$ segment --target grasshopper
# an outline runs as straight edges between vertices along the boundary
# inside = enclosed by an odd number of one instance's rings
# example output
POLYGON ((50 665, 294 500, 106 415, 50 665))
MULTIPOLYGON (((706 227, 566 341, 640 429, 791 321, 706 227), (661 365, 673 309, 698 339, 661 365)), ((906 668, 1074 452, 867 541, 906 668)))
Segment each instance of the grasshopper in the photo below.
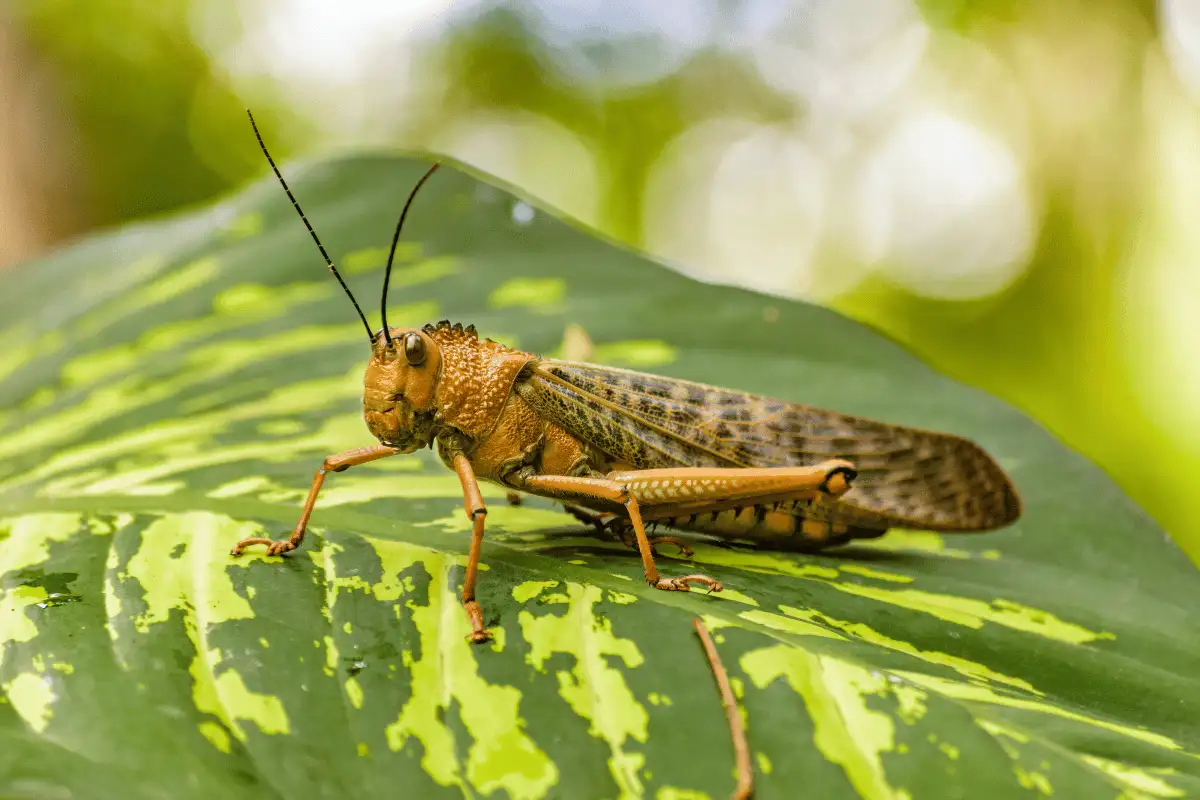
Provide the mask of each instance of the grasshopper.
POLYGON ((1021 500, 1005 471, 978 445, 960 437, 861 418, 705 384, 585 363, 543 358, 479 337, 474 327, 442 321, 419 328, 390 328, 387 323, 387 291, 396 248, 406 216, 418 190, 439 166, 435 162, 411 191, 396 226, 381 293, 382 329, 373 331, 272 159, 250 115, 259 145, 330 269, 354 305, 366 329, 371 351, 364 378, 363 413, 367 428, 379 443, 328 456, 317 471, 293 532, 287 539, 248 538, 235 544, 233 556, 258 543, 274 556, 299 548, 326 475, 358 465, 431 447, 458 477, 472 534, 461 597, 475 643, 491 639, 475 591, 487 512, 478 483, 484 479, 508 490, 555 500, 580 519, 625 532, 640 555, 647 584, 665 591, 687 591, 694 585, 721 592, 721 583, 703 573, 664 578, 655 564, 655 544, 672 543, 689 552, 677 538, 647 536, 646 523, 726 538, 751 539, 815 550, 857 539, 879 537, 894 527, 956 532, 993 530, 1013 523, 1021 513, 1021 500))

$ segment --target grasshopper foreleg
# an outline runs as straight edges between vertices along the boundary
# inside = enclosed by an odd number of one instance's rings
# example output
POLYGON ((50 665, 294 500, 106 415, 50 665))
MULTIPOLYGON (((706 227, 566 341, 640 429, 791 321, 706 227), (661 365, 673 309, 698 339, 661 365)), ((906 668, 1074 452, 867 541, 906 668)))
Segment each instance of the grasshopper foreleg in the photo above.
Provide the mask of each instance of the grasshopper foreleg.
POLYGON ((462 601, 472 628, 471 639, 477 643, 485 642, 492 638, 491 633, 484 627, 482 610, 475 598, 475 587, 487 512, 473 467, 465 454, 459 452, 454 455, 452 462, 463 489, 465 511, 473 526, 473 532, 462 590, 462 601))
POLYGON ((232 548, 231 555, 240 556, 246 547, 257 544, 267 545, 267 555, 278 555, 297 548, 303 540, 308 522, 327 473, 344 471, 350 467, 359 465, 398 454, 395 448, 378 445, 349 450, 326 458, 314 478, 298 522, 291 536, 284 540, 275 540, 259 537, 243 539, 232 548))

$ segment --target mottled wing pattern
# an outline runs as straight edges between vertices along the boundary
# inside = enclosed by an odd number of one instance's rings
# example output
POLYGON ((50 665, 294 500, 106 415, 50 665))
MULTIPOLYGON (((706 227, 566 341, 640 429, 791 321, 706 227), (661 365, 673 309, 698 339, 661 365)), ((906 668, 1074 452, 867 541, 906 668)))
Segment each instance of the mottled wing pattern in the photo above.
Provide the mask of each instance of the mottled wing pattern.
POLYGON ((517 392, 536 409, 582 441, 638 469, 680 466, 806 466, 837 457, 853 461, 860 472, 853 489, 838 502, 839 521, 868 528, 904 527, 948 531, 988 530, 1011 524, 1020 514, 1020 503, 1011 481, 997 463, 976 444, 960 437, 904 427, 693 382, 582 363, 545 360, 531 363, 517 380, 517 392))

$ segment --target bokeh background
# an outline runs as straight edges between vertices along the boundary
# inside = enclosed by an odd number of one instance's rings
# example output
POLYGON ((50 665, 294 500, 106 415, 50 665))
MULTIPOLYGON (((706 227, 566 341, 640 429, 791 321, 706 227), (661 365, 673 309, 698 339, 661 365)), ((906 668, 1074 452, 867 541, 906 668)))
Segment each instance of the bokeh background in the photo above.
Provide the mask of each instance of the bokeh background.
POLYGON ((457 0, 9 0, 0 14, 0 268, 12 268, 78 235, 206 202, 265 175, 243 108, 252 106, 277 158, 311 156, 347 148, 386 147, 444 152, 509 181, 562 212, 699 277, 820 302, 886 331, 943 371, 1013 402, 1102 466, 1200 563, 1200 527, 1194 514, 1200 466, 1200 0, 457 0))

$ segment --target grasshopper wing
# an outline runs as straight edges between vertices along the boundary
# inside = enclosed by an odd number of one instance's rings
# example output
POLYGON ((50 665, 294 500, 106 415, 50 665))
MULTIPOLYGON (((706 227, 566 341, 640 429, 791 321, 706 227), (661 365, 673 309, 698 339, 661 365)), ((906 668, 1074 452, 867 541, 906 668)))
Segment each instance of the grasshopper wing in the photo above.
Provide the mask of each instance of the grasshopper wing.
POLYGON ((1022 507, 1014 485, 1001 467, 978 445, 961 437, 905 427, 698 383, 589 364, 551 360, 532 361, 517 379, 516 390, 522 398, 547 418, 609 458, 642 469, 687 466, 742 467, 809 466, 831 458, 853 461, 859 473, 852 489, 838 500, 838 521, 868 529, 898 527, 944 531, 984 531, 1006 526, 1018 519, 1022 507))

